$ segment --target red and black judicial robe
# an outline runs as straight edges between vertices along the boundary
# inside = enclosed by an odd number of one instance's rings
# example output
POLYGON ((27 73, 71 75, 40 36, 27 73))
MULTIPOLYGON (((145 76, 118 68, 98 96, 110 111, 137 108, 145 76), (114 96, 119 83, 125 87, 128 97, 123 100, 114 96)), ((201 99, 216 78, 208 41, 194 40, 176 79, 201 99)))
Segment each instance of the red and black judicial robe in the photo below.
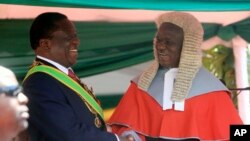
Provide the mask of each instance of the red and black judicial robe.
POLYGON ((133 130, 140 136, 143 141, 147 138, 158 139, 163 141, 172 140, 189 140, 187 139, 206 140, 229 140, 229 130, 231 124, 242 124, 242 122, 227 90, 223 88, 220 89, 220 82, 211 75, 201 68, 196 77, 203 76, 203 78, 194 78, 193 86, 203 85, 201 89, 192 88, 190 93, 185 102, 185 111, 177 111, 173 109, 163 110, 161 104, 151 95, 147 91, 141 90, 138 86, 136 81, 132 81, 127 91, 120 102, 112 116, 108 122, 112 127, 113 132, 120 134, 128 130, 133 130))

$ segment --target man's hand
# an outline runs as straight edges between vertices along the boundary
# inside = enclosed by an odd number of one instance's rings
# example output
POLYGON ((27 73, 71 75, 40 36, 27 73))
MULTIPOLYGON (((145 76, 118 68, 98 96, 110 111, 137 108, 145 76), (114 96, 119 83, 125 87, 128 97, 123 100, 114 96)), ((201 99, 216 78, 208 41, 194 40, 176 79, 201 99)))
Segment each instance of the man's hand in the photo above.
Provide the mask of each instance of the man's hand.
POLYGON ((112 131, 112 127, 110 125, 106 124, 107 131, 111 133, 112 131))
POLYGON ((125 136, 119 136, 120 141, 135 141, 134 137, 132 135, 129 135, 125 136))

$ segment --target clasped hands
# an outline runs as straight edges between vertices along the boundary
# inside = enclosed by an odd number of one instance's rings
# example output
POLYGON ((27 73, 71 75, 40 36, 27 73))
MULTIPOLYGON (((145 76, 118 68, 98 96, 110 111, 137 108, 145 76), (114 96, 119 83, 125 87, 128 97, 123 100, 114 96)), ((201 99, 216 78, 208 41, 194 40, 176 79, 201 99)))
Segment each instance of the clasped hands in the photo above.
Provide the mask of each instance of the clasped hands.
MULTIPOLYGON (((118 136, 120 141, 136 141, 134 137, 132 136, 134 135, 128 134, 124 134, 120 136, 118 136)), ((112 128, 108 125, 106 125, 107 129, 108 132, 112 132, 112 128)))
POLYGON ((119 136, 120 141, 135 141, 134 137, 131 135, 128 135, 124 136, 119 136))

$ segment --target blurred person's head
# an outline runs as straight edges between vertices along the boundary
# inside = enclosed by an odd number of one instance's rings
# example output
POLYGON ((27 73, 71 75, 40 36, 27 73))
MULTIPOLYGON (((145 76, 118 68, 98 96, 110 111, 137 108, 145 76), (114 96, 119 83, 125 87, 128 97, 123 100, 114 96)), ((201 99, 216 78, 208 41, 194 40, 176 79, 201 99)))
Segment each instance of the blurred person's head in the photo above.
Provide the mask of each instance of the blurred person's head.
POLYGON ((19 85, 15 75, 10 69, 0 66, 0 118, 0 137, 1 141, 8 141, 15 137, 19 133, 28 127, 27 117, 28 118, 29 117, 28 110, 27 106, 26 105, 28 101, 27 97, 21 92, 21 88, 19 85))

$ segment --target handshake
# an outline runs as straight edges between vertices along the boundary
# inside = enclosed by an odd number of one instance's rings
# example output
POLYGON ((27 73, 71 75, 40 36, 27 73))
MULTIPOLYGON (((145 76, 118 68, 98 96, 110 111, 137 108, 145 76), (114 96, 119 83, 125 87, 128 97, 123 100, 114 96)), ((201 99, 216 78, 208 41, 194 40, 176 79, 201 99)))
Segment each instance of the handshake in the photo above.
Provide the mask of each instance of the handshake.
MULTIPOLYGON (((127 130, 129 131, 125 131, 119 136, 117 137, 119 137, 119 141, 141 141, 140 137, 137 135, 137 133, 132 130, 127 130)), ((108 125, 106 125, 107 127, 108 132, 112 132, 112 130, 110 126, 108 125)))
POLYGON ((119 136, 119 140, 122 141, 136 141, 132 135, 129 135, 125 136, 119 136))

